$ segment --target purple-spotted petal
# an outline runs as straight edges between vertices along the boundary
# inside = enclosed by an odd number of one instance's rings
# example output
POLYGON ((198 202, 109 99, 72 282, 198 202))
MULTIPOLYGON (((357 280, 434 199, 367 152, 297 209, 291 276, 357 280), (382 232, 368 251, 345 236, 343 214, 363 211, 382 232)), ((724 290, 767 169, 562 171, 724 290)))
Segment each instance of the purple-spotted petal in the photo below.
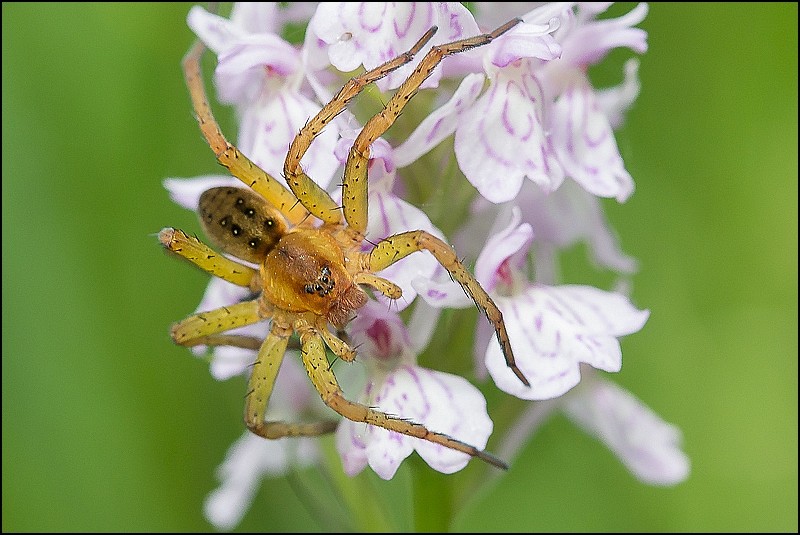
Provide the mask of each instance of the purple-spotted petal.
MULTIPOLYGON (((420 2, 398 3, 368 2, 321 3, 309 25, 316 35, 329 45, 328 53, 331 63, 340 70, 347 72, 354 70, 361 65, 368 70, 396 57, 410 49, 426 31, 434 25, 438 26, 438 31, 412 62, 392 72, 376 84, 383 91, 397 87, 404 81, 431 46, 478 34, 477 25, 468 10, 458 3, 438 3, 420 2)), ((435 87, 441 75, 438 67, 421 87, 435 87)))
MULTIPOLYGON (((260 167, 281 182, 285 183, 282 178, 284 162, 290 144, 299 130, 322 108, 297 92, 282 91, 267 100, 244 110, 239 135, 239 149, 260 167)), ((334 125, 329 125, 315 139, 301 161, 301 166, 311 179, 323 187, 327 186, 339 164, 333 153, 338 135, 338 131, 334 125)))
POLYGON ((440 267, 435 270, 433 277, 427 278, 421 277, 413 280, 412 285, 416 292, 430 305, 437 308, 467 308, 473 306, 474 302, 468 297, 458 283, 454 282, 444 268, 440 267))
POLYGON ((616 337, 640 330, 650 313, 636 309, 624 296, 585 286, 558 286, 531 285, 523 292, 512 297, 499 297, 495 300, 502 311, 518 366, 530 383, 530 387, 524 386, 506 364, 499 345, 495 339, 490 340, 486 353, 486 366, 498 387, 507 392, 525 399, 550 399, 563 394, 580 382, 579 364, 586 363, 609 372, 619 371, 621 364, 621 352, 616 337))
POLYGON ((646 483, 656 485, 673 485, 687 479, 690 468, 689 459, 681 448, 682 437, 679 429, 666 422, 629 392, 609 381, 596 378, 565 399, 564 409, 567 415, 587 432, 595 436, 607 445, 636 477, 646 483))
POLYGON ((591 286, 579 285, 562 285, 560 286, 537 286, 538 291, 549 298, 550 303, 548 307, 552 310, 558 310, 560 314, 572 320, 575 324, 580 326, 581 332, 592 335, 600 335, 623 336, 639 331, 645 324, 649 316, 649 310, 640 310, 633 306, 628 298, 621 294, 602 290, 591 286))
POLYGON ((513 199, 520 190, 524 178, 528 177, 547 191, 552 191, 560 184, 562 177, 559 166, 551 154, 542 121, 543 94, 541 86, 528 68, 527 63, 523 62, 500 70, 489 88, 463 116, 455 135, 455 151, 459 165, 467 178, 487 200, 498 203, 513 199))
MULTIPOLYGON (((485 400, 479 390, 461 377, 413 366, 401 366, 388 375, 377 391, 368 396, 371 405, 385 412, 423 424, 433 431, 444 433, 478 448, 484 448, 492 431, 492 422, 487 413, 485 400)), ((382 479, 391 479, 402 461, 416 449, 420 455, 432 468, 444 473, 452 473, 464 468, 470 459, 469 455, 420 439, 414 438, 378 427, 343 421, 337 432, 337 447, 343 459, 348 474, 358 473, 367 463, 382 479)))
POLYGON ((586 81, 571 85, 557 101, 553 107, 553 143, 560 162, 565 172, 589 192, 600 197, 613 197, 623 203, 632 194, 634 187, 632 178, 625 168, 617 147, 612 128, 607 118, 600 108, 591 87, 586 81))
POLYGON ((164 179, 163 184, 173 202, 187 209, 194 211, 198 210, 199 199, 203 192, 211 188, 229 186, 240 187, 244 186, 241 181, 233 177, 216 175, 209 175, 192 178, 170 178, 164 179))
POLYGON ((410 164, 439 144, 443 140, 455 131, 460 117, 475 101, 480 93, 485 79, 484 75, 475 73, 467 75, 448 102, 428 115, 408 137, 405 141, 395 149, 395 161, 398 167, 404 167, 410 164))

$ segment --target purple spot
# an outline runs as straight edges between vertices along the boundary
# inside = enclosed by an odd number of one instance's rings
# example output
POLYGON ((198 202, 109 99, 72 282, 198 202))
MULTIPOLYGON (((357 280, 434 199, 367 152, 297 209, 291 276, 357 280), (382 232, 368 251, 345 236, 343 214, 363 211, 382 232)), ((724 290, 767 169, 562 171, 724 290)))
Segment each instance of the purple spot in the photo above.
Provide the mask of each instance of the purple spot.
POLYGON ((430 288, 427 293, 428 297, 433 298, 431 299, 439 300, 445 298, 447 295, 447 293, 436 289, 430 288))
POLYGON ((439 118, 426 136, 426 142, 430 143, 433 138, 434 138, 436 133, 440 127, 443 121, 443 118, 439 118))

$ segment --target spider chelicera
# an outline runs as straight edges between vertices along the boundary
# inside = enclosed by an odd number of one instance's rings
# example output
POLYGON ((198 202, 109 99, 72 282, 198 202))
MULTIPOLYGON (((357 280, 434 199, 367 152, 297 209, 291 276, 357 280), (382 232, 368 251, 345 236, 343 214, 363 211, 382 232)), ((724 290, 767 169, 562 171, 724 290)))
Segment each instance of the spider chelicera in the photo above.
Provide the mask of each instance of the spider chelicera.
POLYGON ((444 57, 487 44, 521 22, 516 18, 489 33, 432 47, 379 113, 368 121, 349 150, 342 181, 342 207, 305 174, 299 163, 315 137, 331 122, 364 87, 412 60, 437 31, 434 26, 407 52, 348 81, 333 99, 301 129, 292 142, 284 163, 284 175, 290 190, 253 163, 225 139, 211 111, 201 75, 200 60, 205 49, 199 40, 183 59, 184 74, 200 129, 219 163, 247 187, 218 187, 203 192, 199 204, 200 223, 212 243, 225 253, 259 266, 255 269, 219 254, 196 238, 174 228, 164 228, 158 238, 167 249, 182 256, 210 274, 253 291, 257 298, 190 316, 172 326, 171 337, 182 346, 229 345, 259 350, 250 374, 244 419, 249 430, 264 438, 319 435, 334 431, 338 422, 291 423, 264 419, 273 385, 291 335, 298 334, 304 368, 326 404, 343 417, 440 444, 506 469, 506 464, 489 453, 417 423, 345 399, 327 359, 325 346, 344 361, 354 361, 355 351, 328 328, 340 329, 369 298, 360 285, 365 285, 393 300, 402 296, 399 286, 374 274, 414 252, 428 250, 482 310, 495 329, 507 363, 523 383, 529 384, 515 363, 501 312, 447 243, 422 230, 398 233, 363 251, 368 213, 367 170, 371 144, 387 131, 419 87, 444 57), (263 341, 225 331, 271 319, 270 333, 263 341))

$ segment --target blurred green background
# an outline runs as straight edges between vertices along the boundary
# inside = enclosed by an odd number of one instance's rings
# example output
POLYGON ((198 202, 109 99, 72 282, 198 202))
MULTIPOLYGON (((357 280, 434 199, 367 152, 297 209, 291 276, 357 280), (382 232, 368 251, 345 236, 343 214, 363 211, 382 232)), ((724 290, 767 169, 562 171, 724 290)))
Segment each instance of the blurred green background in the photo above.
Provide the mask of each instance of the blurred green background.
MULTIPOLYGON (((202 517, 202 499, 217 484, 213 472, 242 430, 243 381, 214 382, 203 363, 169 341, 168 325, 194 310, 208 278, 162 252, 153 234, 166 225, 199 230, 192 214, 173 205, 161 185, 163 177, 199 175, 219 171, 194 122, 179 64, 193 37, 184 23, 189 4, 2 4, 2 135, 3 339, 2 343, 3 531, 196 531, 212 529, 202 517)), ((693 471, 687 481, 671 489, 639 484, 610 452, 559 415, 547 423, 507 473, 458 514, 452 529, 486 531, 794 531, 798 530, 797 249, 797 4, 702 4, 652 4, 642 27, 649 32, 650 49, 641 59, 642 93, 617 139, 638 190, 626 205, 605 204, 627 252, 640 259, 641 270, 633 279, 633 299, 652 314, 643 331, 624 340, 625 367, 615 378, 683 432, 693 471)), ((308 513, 307 479, 282 478, 265 482, 240 530, 319 531, 348 525, 322 522, 308 513)), ((448 476, 416 471, 413 464, 388 484, 371 475, 357 479, 407 511, 426 502, 403 500, 416 472, 433 493, 446 488, 448 476)), ((618 83, 625 54, 594 75, 608 84, 618 83)), ((321 492, 317 499, 333 510, 336 502, 321 492)), ((402 519, 399 528, 426 528, 402 519)), ((482 468, 471 462, 462 478, 482 468)))

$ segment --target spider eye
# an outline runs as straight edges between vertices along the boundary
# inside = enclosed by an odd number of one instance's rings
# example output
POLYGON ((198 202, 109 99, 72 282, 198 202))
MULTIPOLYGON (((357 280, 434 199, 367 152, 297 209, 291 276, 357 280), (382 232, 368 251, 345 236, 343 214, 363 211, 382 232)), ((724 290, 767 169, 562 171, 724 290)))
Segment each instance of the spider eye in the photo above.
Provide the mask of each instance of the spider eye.
POLYGON ((308 292, 309 294, 314 293, 314 289, 312 285, 308 284, 304 288, 307 294, 308 292))
POLYGON ((254 249, 258 247, 260 244, 260 239, 256 238, 252 238, 248 243, 249 246, 254 249))
POLYGON ((231 231, 234 236, 238 236, 240 235, 242 230, 241 227, 235 224, 231 226, 231 231))
POLYGON ((255 210, 252 208, 245 208, 243 211, 243 212, 248 218, 252 218, 255 214, 255 210))
POLYGON ((229 216, 225 216, 219 223, 222 227, 226 227, 228 224, 230 220, 230 218, 229 216))
POLYGON ((264 225, 268 228, 270 228, 274 226, 274 220, 271 218, 267 218, 264 223, 264 225))

